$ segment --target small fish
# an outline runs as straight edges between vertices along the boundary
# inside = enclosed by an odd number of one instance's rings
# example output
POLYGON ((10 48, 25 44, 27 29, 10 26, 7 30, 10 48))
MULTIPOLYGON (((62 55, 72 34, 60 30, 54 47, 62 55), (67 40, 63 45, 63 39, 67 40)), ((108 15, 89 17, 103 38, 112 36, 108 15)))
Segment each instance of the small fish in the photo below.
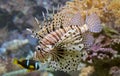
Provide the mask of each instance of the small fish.
POLYGON ((22 68, 26 68, 28 71, 32 71, 37 70, 41 67, 39 67, 39 62, 35 60, 23 59, 18 60, 18 59, 15 58, 13 61, 13 63, 18 65, 22 67, 22 68))

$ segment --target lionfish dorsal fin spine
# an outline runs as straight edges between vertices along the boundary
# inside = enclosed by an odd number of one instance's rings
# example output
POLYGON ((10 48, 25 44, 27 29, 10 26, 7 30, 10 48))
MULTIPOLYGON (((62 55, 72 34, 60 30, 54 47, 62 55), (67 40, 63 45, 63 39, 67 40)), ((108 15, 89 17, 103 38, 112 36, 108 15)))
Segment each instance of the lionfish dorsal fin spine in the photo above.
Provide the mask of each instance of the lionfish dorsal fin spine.
POLYGON ((28 28, 26 30, 30 32, 31 33, 33 34, 31 36, 39 39, 40 38, 44 38, 42 36, 37 34, 37 32, 35 32, 35 31, 28 28))
POLYGON ((44 8, 46 9, 46 12, 47 16, 50 14, 48 8, 44 8))
POLYGON ((92 13, 91 15, 87 16, 86 15, 86 20, 85 24, 86 24, 90 32, 98 33, 99 32, 102 30, 101 22, 99 17, 98 17, 96 13, 92 13))
POLYGON ((45 13, 43 11, 42 14, 44 21, 46 21, 45 13))

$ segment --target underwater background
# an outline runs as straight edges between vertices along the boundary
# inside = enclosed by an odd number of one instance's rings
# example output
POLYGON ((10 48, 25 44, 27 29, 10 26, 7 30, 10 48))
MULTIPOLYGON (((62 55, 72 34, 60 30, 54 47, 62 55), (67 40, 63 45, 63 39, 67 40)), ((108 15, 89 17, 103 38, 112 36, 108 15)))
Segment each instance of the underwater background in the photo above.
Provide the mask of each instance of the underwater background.
MULTIPOLYGON (((0 76, 120 76, 120 0, 0 0, 0 76), (24 58, 28 59, 32 57, 35 51, 35 48, 38 44, 38 39, 32 37, 30 31, 29 33, 26 29, 28 28, 33 29, 38 29, 35 19, 36 18, 42 23, 44 19, 44 17, 43 13, 44 13, 46 17, 52 17, 52 15, 61 12, 69 15, 70 14, 75 15, 75 14, 80 11, 82 18, 83 16, 84 20, 87 14, 91 14, 95 12, 99 17, 101 21, 102 29, 103 30, 98 33, 88 33, 85 40, 87 40, 85 44, 86 44, 86 48, 82 50, 84 50, 86 54, 84 55, 83 53, 83 58, 81 58, 81 62, 82 62, 81 66, 82 68, 80 70, 71 72, 69 73, 61 71, 54 71, 46 67, 45 65, 37 71, 27 72, 26 69, 20 67, 12 63, 14 58, 18 58, 19 59, 24 58)), ((98 27, 93 28, 97 30, 98 27)))

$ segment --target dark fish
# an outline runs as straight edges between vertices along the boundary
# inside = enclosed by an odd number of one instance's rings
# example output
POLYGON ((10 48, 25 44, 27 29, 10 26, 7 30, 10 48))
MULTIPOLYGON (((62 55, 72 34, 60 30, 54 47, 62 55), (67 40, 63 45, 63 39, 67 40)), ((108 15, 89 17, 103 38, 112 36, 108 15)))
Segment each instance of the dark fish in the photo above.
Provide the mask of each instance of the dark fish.
POLYGON ((39 62, 35 60, 24 59, 18 60, 19 59, 15 59, 14 58, 13 63, 21 66, 22 67, 27 69, 31 71, 36 70, 40 69, 39 68, 39 62))

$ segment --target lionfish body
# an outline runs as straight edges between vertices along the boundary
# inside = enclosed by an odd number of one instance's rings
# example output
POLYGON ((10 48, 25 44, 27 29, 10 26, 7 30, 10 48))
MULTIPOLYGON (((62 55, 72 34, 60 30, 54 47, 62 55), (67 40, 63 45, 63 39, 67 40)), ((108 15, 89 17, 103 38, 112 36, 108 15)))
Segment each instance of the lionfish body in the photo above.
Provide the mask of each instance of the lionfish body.
MULTIPOLYGON (((100 32, 102 28, 101 29, 100 21, 98 17, 95 13, 90 15, 91 16, 87 16, 85 22, 84 21, 81 16, 80 13, 76 13, 69 21, 63 21, 62 18, 55 22, 55 20, 53 20, 51 24, 49 23, 48 23, 49 25, 41 29, 43 31, 34 32, 36 37, 39 38, 40 38, 39 43, 39 44, 36 48, 37 51, 36 51, 34 55, 35 59, 37 59, 43 62, 50 60, 50 65, 48 65, 56 70, 66 71, 70 71, 77 70, 81 60, 81 51, 84 47, 83 39, 82 34, 89 30, 91 32, 96 32, 94 33, 100 32)), ((66 17, 61 16, 64 18, 66 17)))

